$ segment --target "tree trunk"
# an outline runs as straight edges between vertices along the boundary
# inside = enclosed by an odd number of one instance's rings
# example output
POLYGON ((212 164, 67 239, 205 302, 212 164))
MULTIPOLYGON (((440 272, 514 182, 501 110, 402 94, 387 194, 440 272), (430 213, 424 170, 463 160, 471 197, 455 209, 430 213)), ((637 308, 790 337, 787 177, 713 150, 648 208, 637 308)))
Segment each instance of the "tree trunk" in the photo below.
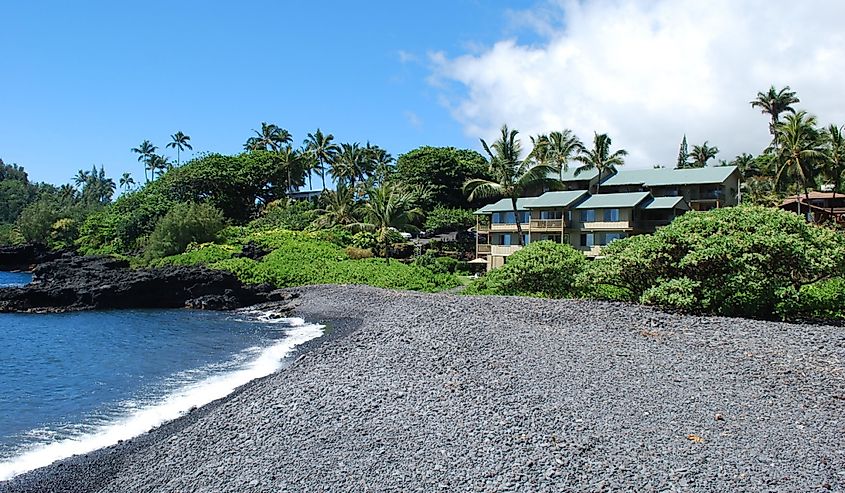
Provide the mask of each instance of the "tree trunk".
POLYGON ((519 246, 525 246, 524 241, 519 211, 517 209, 517 197, 511 197, 512 205, 515 216, 515 220, 518 234, 518 242, 519 246))

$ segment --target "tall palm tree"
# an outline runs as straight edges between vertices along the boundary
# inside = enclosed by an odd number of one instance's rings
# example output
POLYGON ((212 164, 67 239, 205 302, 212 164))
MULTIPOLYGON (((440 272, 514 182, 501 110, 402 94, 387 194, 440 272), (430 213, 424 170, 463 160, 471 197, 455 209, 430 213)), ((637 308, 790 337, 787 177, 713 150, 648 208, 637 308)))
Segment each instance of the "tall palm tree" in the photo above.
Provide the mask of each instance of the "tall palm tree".
POLYGON ((150 140, 144 140, 139 147, 133 148, 130 151, 139 154, 137 161, 144 164, 145 177, 145 181, 149 182, 149 178, 147 176, 147 171, 150 167, 149 165, 149 161, 152 155, 158 150, 157 146, 153 145, 150 140))
POLYGON ((792 105, 801 101, 796 96, 796 92, 792 91, 789 86, 776 90, 773 84, 767 92, 758 92, 757 97, 749 103, 753 107, 761 109, 761 113, 770 115, 771 121, 769 126, 773 139, 773 147, 777 147, 777 140, 778 136, 776 131, 780 114, 786 112, 794 114, 795 111, 792 105))
POLYGON ((314 157, 317 161, 319 166, 319 174, 321 179, 323 191, 327 190, 325 178, 325 166, 333 163, 340 150, 339 146, 333 143, 334 136, 331 134, 323 134, 319 128, 313 134, 309 133, 305 141, 306 148, 314 157))
POLYGON ((153 154, 148 160, 147 164, 150 170, 152 179, 154 180, 165 172, 173 168, 173 163, 171 162, 169 157, 157 154, 153 154))
POLYGON ((343 143, 337 156, 333 163, 330 171, 333 177, 337 179, 338 183, 344 183, 354 189, 357 182, 365 180, 365 173, 368 166, 366 161, 368 157, 365 150, 357 143, 343 143))
POLYGON ((292 136, 288 131, 274 124, 269 124, 263 121, 261 124, 261 130, 252 130, 256 135, 248 139, 244 146, 246 150, 269 150, 274 152, 278 152, 286 145, 292 143, 292 136))
POLYGON ((124 172, 119 180, 119 186, 125 190, 125 191, 129 191, 135 184, 135 182, 130 173, 124 172))
POLYGON ((414 198, 412 193, 393 183, 386 183, 375 189, 371 189, 367 192, 368 200, 364 206, 366 222, 355 224, 358 228, 375 232, 379 243, 382 244, 384 254, 388 264, 390 259, 390 247, 389 243, 390 233, 393 228, 400 230, 405 228, 423 215, 422 210, 413 206, 414 198))
POLYGON ((297 150, 288 145, 280 148, 276 155, 277 161, 282 170, 286 173, 287 177, 286 190, 285 194, 288 195, 293 191, 293 179, 295 175, 300 183, 305 173, 307 157, 297 150))
POLYGON ((530 159, 521 159, 521 144, 517 138, 518 130, 509 130, 506 124, 501 129, 501 136, 490 146, 481 138, 482 146, 489 157, 489 171, 494 179, 490 180, 480 178, 467 180, 462 188, 467 195, 470 202, 478 198, 510 198, 517 228, 519 245, 524 246, 524 239, 516 201, 530 189, 540 185, 547 185, 554 186, 559 185, 559 181, 548 177, 557 170, 547 164, 539 163, 532 166, 530 159))
POLYGON ((624 165, 624 158, 628 153, 623 148, 610 154, 610 148, 612 144, 611 138, 606 134, 602 134, 594 133, 593 149, 588 149, 584 148, 579 155, 574 158, 578 162, 582 163, 575 171, 575 177, 586 171, 595 169, 599 172, 596 188, 596 193, 599 193, 602 179, 615 171, 617 166, 624 165))
POLYGON ((371 146, 368 142, 365 148, 367 155, 367 172, 371 174, 373 182, 384 183, 387 179, 390 173, 393 157, 385 150, 376 145, 371 146))
POLYGON ((180 166, 180 152, 186 149, 191 150, 193 149, 189 142, 191 137, 187 135, 180 131, 176 131, 178 132, 172 135, 171 136, 171 142, 166 145, 167 148, 175 148, 177 151, 177 166, 180 166))
POLYGON ((571 130, 566 129, 562 132, 551 132, 548 137, 548 148, 546 154, 546 158, 549 164, 557 170, 561 179, 563 178, 563 173, 568 171, 569 162, 585 148, 580 140, 571 130))
MULTIPOLYGON (((824 157, 822 167, 822 171, 826 178, 833 182, 833 199, 840 187, 842 176, 845 171, 845 135, 843 135, 843 127, 831 124, 821 132, 824 145, 824 157)), ((833 201, 831 201, 831 217, 833 214, 833 201)))
POLYGON ((91 173, 89 171, 85 171, 80 169, 74 177, 73 179, 76 186, 81 188, 85 186, 89 182, 91 177, 91 173))
POLYGON ((354 190, 345 186, 341 183, 336 190, 327 190, 322 193, 320 197, 321 208, 316 210, 319 215, 312 224, 312 227, 319 229, 326 228, 330 228, 334 226, 347 226, 359 223, 359 205, 356 201, 354 190))
POLYGON ((692 168, 701 168, 706 166, 708 160, 715 158, 719 151, 718 147, 709 145, 708 141, 706 141, 701 145, 694 145, 690 154, 692 161, 689 166, 692 168))
POLYGON ((778 154, 780 165, 774 182, 779 185, 784 173, 791 174, 797 177, 805 193, 805 198, 809 201, 809 184, 813 178, 816 163, 823 159, 824 155, 818 143, 820 139, 819 132, 816 128, 816 117, 808 114, 804 110, 788 115, 784 121, 777 124, 776 131, 776 138, 779 143, 778 154))

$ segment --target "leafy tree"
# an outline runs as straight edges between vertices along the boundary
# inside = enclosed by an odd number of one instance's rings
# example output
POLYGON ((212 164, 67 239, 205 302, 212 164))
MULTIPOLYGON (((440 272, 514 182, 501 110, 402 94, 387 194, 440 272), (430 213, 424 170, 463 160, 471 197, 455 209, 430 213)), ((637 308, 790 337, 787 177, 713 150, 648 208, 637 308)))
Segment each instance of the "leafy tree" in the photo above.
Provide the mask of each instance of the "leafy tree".
POLYGON ((493 179, 487 170, 488 164, 482 155, 475 151, 450 147, 438 147, 424 146, 412 150, 405 154, 399 156, 392 180, 406 185, 426 188, 431 193, 419 205, 424 211, 430 211, 438 204, 452 208, 467 208, 471 206, 462 190, 464 183, 474 178, 493 179))
POLYGON ((425 230, 436 234, 449 231, 465 230, 475 225, 476 221, 474 214, 471 210, 456 208, 447 208, 441 205, 437 205, 432 211, 427 214, 425 225, 425 230))
POLYGON ((332 166, 340 150, 339 146, 333 143, 334 136, 331 134, 325 134, 318 128, 313 134, 309 133, 305 142, 306 151, 310 153, 313 157, 317 161, 322 184, 322 189, 326 191, 325 169, 326 165, 332 166))
POLYGON ((171 135, 171 141, 165 146, 168 148, 175 148, 177 151, 177 166, 181 165, 180 156, 180 152, 186 149, 191 150, 193 149, 190 143, 190 137, 179 130, 175 134, 171 135))
POLYGON ((508 262, 503 266, 492 271, 469 286, 463 293, 472 294, 522 295, 556 298, 569 297, 575 294, 574 286, 577 278, 585 268, 587 262, 583 254, 566 244, 561 244, 551 241, 537 241, 530 244, 508 257, 508 262))
POLYGON ((715 158, 719 151, 718 147, 714 146, 710 147, 707 140, 701 145, 694 145, 691 155, 692 161, 688 167, 695 168, 704 168, 709 160, 715 158))
POLYGON ((144 163, 145 177, 145 181, 149 181, 147 175, 147 171, 151 169, 150 162, 151 157, 154 155, 158 148, 152 144, 150 140, 145 140, 137 147, 131 149, 131 152, 139 154, 138 155, 137 161, 144 163))
POLYGON ((216 235, 226 225, 222 213, 211 205, 194 203, 179 203, 159 221, 150 237, 145 253, 145 259, 148 261, 184 252, 190 243, 203 243, 213 241, 216 235))
POLYGON ((682 140, 680 145, 678 157, 676 167, 676 169, 683 169, 687 167, 689 162, 689 155, 687 141, 685 133, 682 140))
POLYGON ((583 164, 576 169, 575 174, 577 177, 582 172, 595 169, 599 172, 598 180, 596 188, 596 193, 600 192, 600 184, 604 177, 608 176, 616 171, 616 167, 624 164, 624 157, 628 154, 626 150, 620 150, 610 153, 610 148, 612 144, 611 138, 606 134, 602 134, 594 133, 593 149, 584 149, 581 154, 574 159, 583 164))
POLYGON ((773 84, 767 92, 758 92, 757 97, 750 103, 752 107, 761 108, 761 113, 770 115, 771 119, 769 126, 770 132, 773 137, 773 147, 777 147, 778 141, 778 136, 777 127, 779 123, 779 115, 785 112, 794 114, 795 111, 792 105, 801 101, 796 97, 796 93, 787 86, 777 91, 773 84))
MULTIPOLYGON (((825 178, 833 184, 833 193, 835 198, 836 192, 840 189, 843 172, 845 172, 845 137, 843 137, 843 127, 832 124, 822 131, 823 149, 823 155, 821 171, 825 178)), ((831 206, 831 214, 833 214, 833 206, 831 206)))
POLYGON ((15 179, 5 179, 0 181, 0 223, 12 223, 17 219, 26 206, 30 204, 33 199, 34 194, 31 186, 23 181, 15 179))
POLYGON ((37 243, 48 244, 51 227, 60 217, 59 207, 52 198, 48 196, 44 196, 23 209, 16 221, 16 227, 25 240, 30 243, 37 243))
MULTIPOLYGON (((521 159, 521 142, 515 137, 519 134, 517 130, 509 130, 505 124, 501 129, 501 136, 490 146, 481 138, 482 146, 489 156, 489 171, 493 176, 493 180, 481 178, 470 179, 464 185, 464 191, 469 194, 469 200, 501 197, 510 198, 514 215, 518 217, 517 200, 524 195, 526 191, 539 185, 559 186, 559 181, 548 178, 555 171, 551 166, 544 164, 531 165, 530 161, 521 159)), ((524 245, 522 228, 519 219, 516 223, 518 234, 519 245, 524 245)))

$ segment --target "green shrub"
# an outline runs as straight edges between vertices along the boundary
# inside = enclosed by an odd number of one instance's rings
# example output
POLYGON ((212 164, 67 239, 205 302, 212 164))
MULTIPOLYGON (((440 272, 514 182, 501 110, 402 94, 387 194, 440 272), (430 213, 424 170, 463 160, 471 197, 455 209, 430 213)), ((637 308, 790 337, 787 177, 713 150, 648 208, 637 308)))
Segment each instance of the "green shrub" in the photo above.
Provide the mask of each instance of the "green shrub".
POLYGON ((210 205, 202 203, 179 203, 159 221, 149 238, 145 254, 145 260, 150 261, 183 252, 191 242, 202 243, 214 240, 216 235, 225 225, 222 213, 210 205))
POLYGON ((782 298, 776 309, 777 313, 783 317, 813 319, 820 320, 824 319, 831 320, 840 320, 845 319, 845 278, 838 277, 803 286, 799 291, 787 290, 781 293, 782 298))
POLYGON ((186 252, 181 254, 165 257, 152 262, 151 266, 179 265, 183 266, 190 265, 208 265, 232 258, 241 251, 240 247, 232 245, 223 245, 210 243, 197 244, 193 243, 188 245, 186 252))
MULTIPOLYGON (((636 236, 614 242, 603 251, 604 258, 596 260, 582 275, 580 285, 591 283, 613 287, 628 300, 687 310, 727 315, 769 318, 776 316, 791 317, 799 310, 791 300, 812 291, 811 285, 820 279, 842 276, 845 271, 845 237, 830 230, 807 223, 800 216, 784 211, 759 207, 742 206, 702 212, 689 212, 651 235, 636 236)), ((820 299, 833 299, 821 295, 820 299)), ((831 311, 839 307, 828 306, 831 311)))
POLYGON ((349 258, 355 260, 370 258, 375 257, 371 249, 367 249, 357 248, 352 246, 348 246, 345 250, 346 253, 349 258))
POLYGON ((471 210, 455 208, 448 208, 438 205, 432 211, 427 214, 425 225, 425 231, 436 234, 449 231, 465 230, 476 224, 476 219, 471 210))
POLYGON ((57 249, 63 249, 72 247, 79 234, 79 225, 76 220, 69 218, 61 218, 51 225, 50 234, 50 247, 57 249))
POLYGON ((282 229, 302 231, 308 228, 316 216, 316 205, 311 201, 305 200, 288 202, 281 200, 272 203, 264 210, 262 215, 257 219, 251 222, 249 226, 254 229, 260 230, 269 229, 282 229))
POLYGON ((574 292, 573 287, 576 277, 584 269, 586 261, 583 254, 570 246, 549 241, 540 241, 531 243, 508 257, 507 263, 501 267, 493 270, 483 277, 470 284, 464 292, 470 294, 526 295, 557 298, 572 296, 574 292))

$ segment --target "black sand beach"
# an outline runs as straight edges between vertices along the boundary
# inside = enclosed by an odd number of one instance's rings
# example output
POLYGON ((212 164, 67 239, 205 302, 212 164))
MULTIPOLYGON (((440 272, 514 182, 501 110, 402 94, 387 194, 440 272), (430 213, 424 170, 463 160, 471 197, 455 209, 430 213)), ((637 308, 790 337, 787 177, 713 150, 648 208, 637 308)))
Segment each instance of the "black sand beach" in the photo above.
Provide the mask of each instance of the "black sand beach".
POLYGON ((135 439, 82 457, 76 457, 0 484, 0 492, 37 491, 837 491, 845 490, 845 447, 841 438, 845 423, 845 333, 842 328, 668 314, 638 306, 588 301, 416 294, 352 286, 302 287, 294 316, 330 325, 330 334, 300 349, 283 371, 244 386, 233 394, 135 439))

